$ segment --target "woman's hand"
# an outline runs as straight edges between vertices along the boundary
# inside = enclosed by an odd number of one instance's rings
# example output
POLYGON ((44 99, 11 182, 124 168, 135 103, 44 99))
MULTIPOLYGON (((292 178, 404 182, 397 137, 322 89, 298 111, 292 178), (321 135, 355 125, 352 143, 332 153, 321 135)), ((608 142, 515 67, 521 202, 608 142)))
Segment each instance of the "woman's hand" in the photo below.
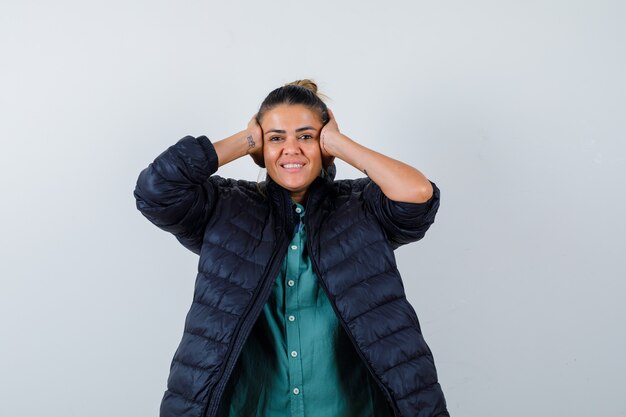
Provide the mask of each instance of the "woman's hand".
POLYGON ((261 167, 265 168, 263 153, 263 135, 262 130, 256 119, 256 113, 248 123, 247 128, 247 134, 246 138, 248 145, 248 149, 247 153, 251 156, 255 163, 261 167))
POLYGON ((329 167, 334 161, 336 155, 333 151, 336 146, 336 142, 342 138, 334 115, 330 109, 328 108, 329 120, 320 132, 320 145, 322 157, 322 163, 325 168, 329 167))

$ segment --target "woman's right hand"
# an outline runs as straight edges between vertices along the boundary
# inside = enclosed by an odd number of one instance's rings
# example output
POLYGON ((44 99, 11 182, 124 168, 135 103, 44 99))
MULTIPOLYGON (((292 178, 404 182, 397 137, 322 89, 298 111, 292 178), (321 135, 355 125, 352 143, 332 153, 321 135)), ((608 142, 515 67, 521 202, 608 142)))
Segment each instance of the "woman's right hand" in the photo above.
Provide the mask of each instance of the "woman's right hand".
POLYGON ((263 168, 265 167, 263 155, 263 135, 262 130, 256 119, 256 113, 251 119, 248 124, 247 129, 248 153, 252 158, 256 164, 263 168))

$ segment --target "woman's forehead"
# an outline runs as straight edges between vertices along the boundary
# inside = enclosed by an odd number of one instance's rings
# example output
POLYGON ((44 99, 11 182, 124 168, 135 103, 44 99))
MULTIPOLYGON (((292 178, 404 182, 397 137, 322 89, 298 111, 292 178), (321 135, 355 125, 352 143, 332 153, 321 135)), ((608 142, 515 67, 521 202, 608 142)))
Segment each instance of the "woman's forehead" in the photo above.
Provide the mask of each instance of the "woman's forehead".
POLYGON ((264 131, 274 130, 295 131, 299 131, 305 128, 317 130, 321 128, 322 122, 316 112, 302 105, 281 105, 266 112, 261 123, 264 131))

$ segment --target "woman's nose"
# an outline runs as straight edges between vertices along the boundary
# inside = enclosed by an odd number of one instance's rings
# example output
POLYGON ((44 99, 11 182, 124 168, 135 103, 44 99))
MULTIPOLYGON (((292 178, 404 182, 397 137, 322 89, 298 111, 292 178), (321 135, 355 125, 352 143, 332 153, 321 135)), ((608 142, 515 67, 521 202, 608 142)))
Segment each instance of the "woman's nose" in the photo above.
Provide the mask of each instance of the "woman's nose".
POLYGON ((296 138, 287 138, 285 142, 284 151, 286 153, 291 154, 295 154, 300 153, 300 144, 297 140, 296 138))

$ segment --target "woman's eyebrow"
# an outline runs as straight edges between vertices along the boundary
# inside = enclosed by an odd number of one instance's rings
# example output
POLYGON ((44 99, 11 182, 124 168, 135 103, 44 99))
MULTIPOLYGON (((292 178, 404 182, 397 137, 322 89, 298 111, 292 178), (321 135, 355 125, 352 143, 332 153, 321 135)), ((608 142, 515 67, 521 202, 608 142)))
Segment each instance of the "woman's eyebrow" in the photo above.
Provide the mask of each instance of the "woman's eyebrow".
MULTIPOLYGON (((296 128, 296 132, 299 132, 307 130, 315 130, 315 128, 311 126, 304 126, 306 127, 301 127, 297 129, 296 128)), ((283 134, 287 132, 284 130, 276 129, 272 129, 266 132, 267 133, 279 133, 283 134)))
POLYGON ((303 127, 296 129, 296 132, 298 132, 306 130, 315 130, 315 128, 311 126, 306 126, 304 127, 303 127))

